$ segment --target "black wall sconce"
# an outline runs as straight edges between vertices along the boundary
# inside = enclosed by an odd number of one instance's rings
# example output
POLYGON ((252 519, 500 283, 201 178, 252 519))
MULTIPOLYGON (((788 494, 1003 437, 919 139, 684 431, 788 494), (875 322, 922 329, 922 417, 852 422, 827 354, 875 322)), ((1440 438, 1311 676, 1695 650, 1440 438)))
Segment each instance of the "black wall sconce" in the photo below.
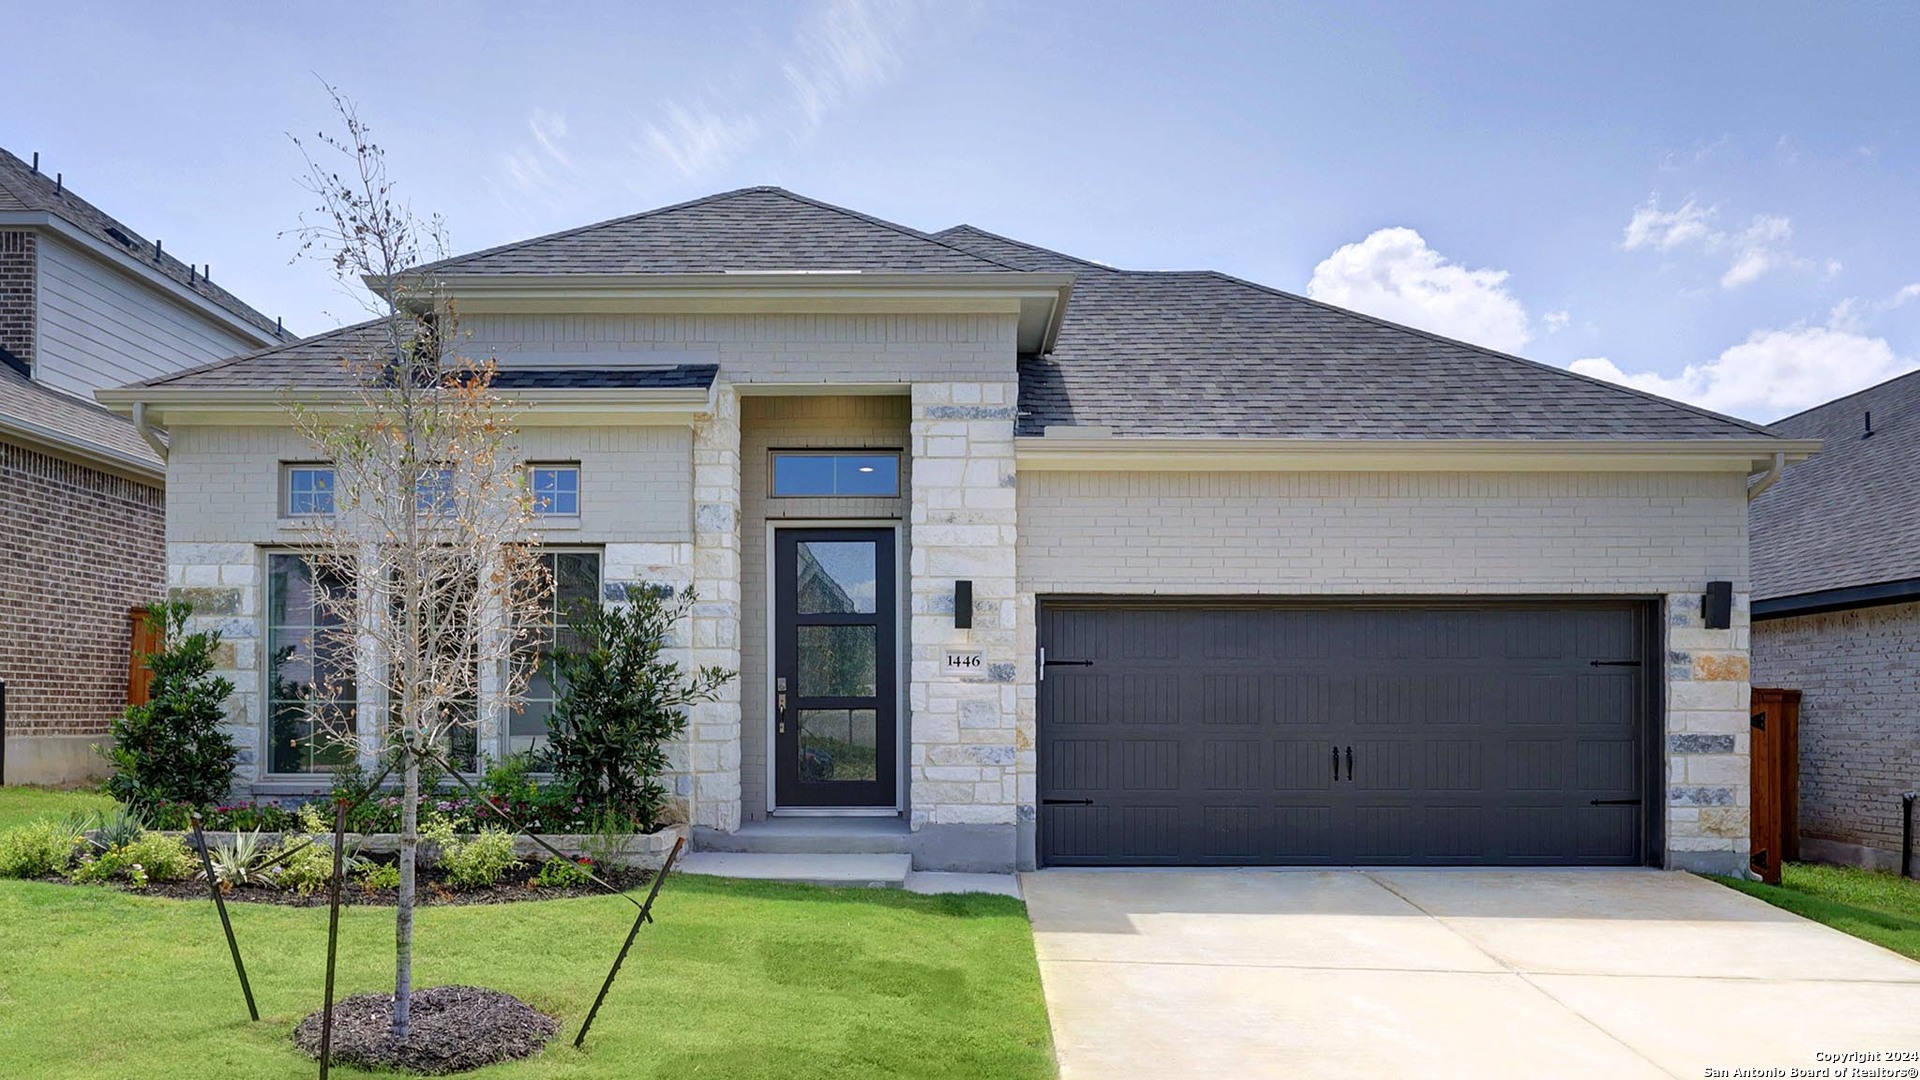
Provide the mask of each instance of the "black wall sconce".
POLYGON ((1730 629, 1732 614, 1732 583, 1728 581, 1713 581, 1708 583, 1702 602, 1702 613, 1705 629, 1730 629))
POLYGON ((954 627, 962 629, 970 629, 972 625, 973 609, 973 589, 971 580, 956 580, 954 587, 954 627))

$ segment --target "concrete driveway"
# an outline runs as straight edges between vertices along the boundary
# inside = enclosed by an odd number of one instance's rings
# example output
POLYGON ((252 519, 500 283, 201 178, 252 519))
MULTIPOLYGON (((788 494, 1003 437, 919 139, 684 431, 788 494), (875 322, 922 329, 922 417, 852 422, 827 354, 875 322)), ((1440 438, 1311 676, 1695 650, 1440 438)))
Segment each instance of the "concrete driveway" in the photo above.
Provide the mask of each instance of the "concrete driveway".
MULTIPOLYGON (((1022 876, 1063 1080, 1199 1077, 1703 1077, 1712 1069, 1818 1067, 1820 1053, 1920 1051, 1920 964, 1693 876, 1657 870, 1239 871, 1043 871, 1022 876)), ((1910 1069, 1915 1063, 1883 1059, 1881 1067, 1910 1069)))

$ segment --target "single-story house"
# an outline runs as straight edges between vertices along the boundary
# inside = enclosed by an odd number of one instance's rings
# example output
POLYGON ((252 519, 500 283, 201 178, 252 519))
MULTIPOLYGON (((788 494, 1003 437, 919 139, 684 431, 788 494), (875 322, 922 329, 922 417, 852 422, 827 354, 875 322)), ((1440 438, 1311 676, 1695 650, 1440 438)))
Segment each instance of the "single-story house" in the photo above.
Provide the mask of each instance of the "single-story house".
MULTIPOLYGON (((721 701, 695 708, 675 779, 700 846, 738 850, 905 851, 924 869, 1206 864, 1656 865, 1734 872, 1748 863, 1748 484, 1816 448, 1761 427, 1211 272, 1130 272, 961 226, 931 234, 764 186, 749 188, 445 260, 430 270, 459 308, 466 355, 498 359, 503 391, 532 402, 520 439, 539 491, 557 493, 544 530, 564 598, 639 580, 697 588, 686 654, 742 673, 721 701)), ((209 611, 234 645, 233 731, 247 748, 244 786, 258 796, 316 790, 327 776, 298 729, 272 722, 287 691, 267 670, 313 619, 298 543, 302 516, 323 511, 326 466, 287 424, 286 396, 336 385, 352 327, 101 394, 102 401, 169 430, 168 581, 209 611)), ((544 702, 479 735, 489 753, 538 745, 544 702)))
POLYGON ((1785 438, 1822 440, 1822 454, 1793 468, 1752 504, 1753 594, 1752 660, 1755 684, 1800 690, 1800 826, 1802 856, 1822 861, 1898 869, 1903 827, 1902 794, 1920 788, 1920 373, 1911 373, 1780 421, 1771 428, 1785 438))
POLYGON ((131 421, 94 403, 93 391, 210 362, 233 353, 291 339, 277 324, 211 281, 200 266, 186 264, 74 193, 64 176, 0 149, 0 627, 0 683, 4 683, 4 780, 8 783, 67 783, 98 774, 105 763, 92 749, 127 703, 131 610, 164 592, 164 467, 157 447, 140 437, 131 421))

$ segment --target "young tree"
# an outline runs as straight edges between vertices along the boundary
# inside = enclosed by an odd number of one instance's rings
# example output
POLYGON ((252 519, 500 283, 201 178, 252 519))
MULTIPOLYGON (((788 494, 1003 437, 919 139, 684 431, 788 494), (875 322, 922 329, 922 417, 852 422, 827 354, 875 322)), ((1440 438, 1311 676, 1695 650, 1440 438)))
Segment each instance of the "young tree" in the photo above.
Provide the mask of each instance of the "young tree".
POLYGON ((295 424, 334 468, 333 515, 316 522, 306 548, 316 606, 329 615, 313 651, 347 658, 330 677, 341 682, 356 672, 357 717, 315 707, 309 716, 316 737, 377 755, 400 775, 403 800, 392 1035, 405 1041, 409 1030, 421 764, 472 768, 479 735, 518 701, 531 668, 530 634, 551 586, 533 548, 532 509, 508 404, 493 390, 494 367, 459 356, 457 313, 424 263, 445 253, 437 218, 422 223, 394 196, 383 153, 351 102, 329 88, 344 128, 342 135, 320 134, 312 147, 296 139, 307 159, 306 187, 317 199, 318 218, 300 227, 301 252, 324 257, 350 290, 363 283, 372 320, 339 336, 344 389, 329 399, 290 403, 295 424))

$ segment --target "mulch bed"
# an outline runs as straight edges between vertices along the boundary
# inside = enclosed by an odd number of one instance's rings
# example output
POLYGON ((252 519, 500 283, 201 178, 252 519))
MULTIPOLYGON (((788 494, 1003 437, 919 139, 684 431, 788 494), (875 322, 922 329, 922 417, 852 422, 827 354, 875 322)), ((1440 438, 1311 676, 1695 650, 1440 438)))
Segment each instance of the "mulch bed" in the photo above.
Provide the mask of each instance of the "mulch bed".
MULTIPOLYGON (((531 865, 510 870, 496 886, 480 889, 455 889, 447 885, 437 868, 421 867, 415 903, 422 906, 494 904, 608 895, 601 887, 591 882, 569 887, 537 886, 530 882, 539 869, 531 865)), ((295 907, 324 907, 330 903, 327 889, 305 894, 262 886, 241 885, 224 894, 228 903, 264 903, 295 907)), ((191 900, 208 900, 209 892, 204 880, 153 883, 141 890, 121 883, 112 886, 133 894, 191 900)), ((368 889, 349 877, 342 889, 342 906, 394 906, 397 902, 397 889, 368 889)), ((648 870, 604 866, 596 872, 604 880, 624 891, 650 883, 653 872, 648 870)), ((54 877, 42 880, 63 884, 81 884, 54 877)), ((101 887, 87 882, 83 887, 101 887)))
MULTIPOLYGON (((369 1068, 398 1069, 433 1075, 463 1072, 498 1062, 521 1059, 537 1053, 558 1030, 558 1022, 505 992, 454 984, 417 990, 412 995, 409 1038, 400 1044, 391 1036, 391 993, 358 994, 335 1002, 330 1057, 333 1062, 369 1068)), ((318 1010, 304 1018, 292 1033, 292 1041, 308 1055, 318 1059, 324 1012, 318 1010)))

